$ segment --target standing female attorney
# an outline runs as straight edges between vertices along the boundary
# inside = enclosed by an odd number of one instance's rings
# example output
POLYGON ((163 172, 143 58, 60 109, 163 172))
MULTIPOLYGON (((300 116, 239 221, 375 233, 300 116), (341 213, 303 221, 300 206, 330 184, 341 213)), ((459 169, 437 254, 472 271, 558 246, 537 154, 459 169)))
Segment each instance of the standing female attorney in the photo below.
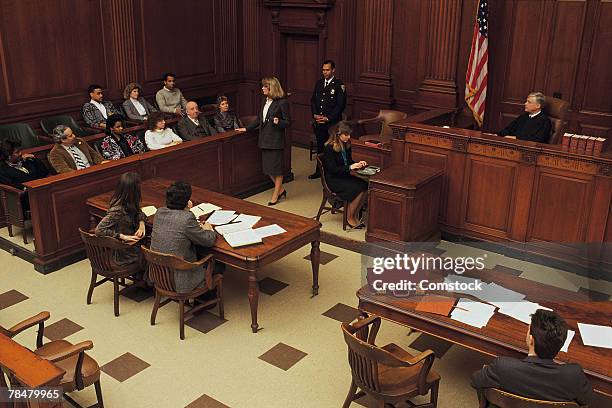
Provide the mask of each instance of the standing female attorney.
POLYGON ((242 131, 251 130, 260 127, 258 145, 262 152, 262 165, 264 174, 268 175, 274 183, 274 189, 271 200, 267 205, 276 205, 279 199, 288 195, 282 184, 283 178, 283 164, 285 140, 285 129, 290 126, 290 119, 288 101, 284 98, 285 94, 277 78, 272 77, 262 79, 262 93, 266 98, 264 101, 255 121, 246 128, 237 129, 242 131))

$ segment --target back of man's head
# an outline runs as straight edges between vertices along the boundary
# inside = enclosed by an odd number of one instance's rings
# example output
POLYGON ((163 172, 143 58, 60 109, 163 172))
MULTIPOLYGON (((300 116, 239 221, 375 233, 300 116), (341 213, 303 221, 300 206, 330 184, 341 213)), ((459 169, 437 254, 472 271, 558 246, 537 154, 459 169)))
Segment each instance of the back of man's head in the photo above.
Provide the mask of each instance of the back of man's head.
POLYGON ((538 356, 543 359, 553 359, 562 347, 567 337, 568 328, 566 322, 555 312, 542 309, 538 309, 532 316, 530 328, 530 333, 533 338, 535 351, 538 356))
POLYGON ((186 182, 182 181, 176 181, 170 185, 166 192, 166 207, 170 209, 182 210, 186 208, 192 194, 192 190, 190 184, 186 182))

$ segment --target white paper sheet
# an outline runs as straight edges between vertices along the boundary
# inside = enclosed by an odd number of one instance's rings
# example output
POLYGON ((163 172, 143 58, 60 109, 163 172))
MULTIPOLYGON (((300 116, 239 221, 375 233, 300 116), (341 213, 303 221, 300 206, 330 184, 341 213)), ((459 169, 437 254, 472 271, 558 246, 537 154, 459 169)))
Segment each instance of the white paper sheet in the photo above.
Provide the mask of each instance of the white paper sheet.
POLYGON ((287 231, 285 230, 277 224, 273 224, 267 226, 261 227, 253 230, 259 237, 263 239, 263 238, 284 233, 287 231))
POLYGON ((483 287, 483 290, 478 292, 477 297, 483 301, 487 302, 499 307, 498 303, 501 304, 511 302, 519 302, 525 298, 524 294, 508 289, 495 283, 490 283, 483 287))
POLYGON ((494 315, 495 307, 484 303, 469 300, 469 299, 461 298, 458 302, 456 306, 453 310, 450 317, 454 320, 479 328, 486 326, 491 317, 494 315))
POLYGON ((535 313, 537 309, 553 310, 551 309, 529 301, 523 301, 519 302, 498 302, 499 312, 506 315, 523 322, 523 323, 530 324, 531 320, 531 315, 535 313))
POLYGON ((213 204, 207 203, 201 203, 196 206, 194 206, 189 210, 197 217, 195 218, 199 218, 200 216, 208 214, 212 212, 220 209, 221 208, 213 204))
POLYGON ((217 225, 226 224, 232 221, 236 217, 235 210, 215 210, 206 221, 213 225, 217 225))
POLYGON ((569 346, 575 334, 575 331, 571 330, 568 330, 567 337, 563 347, 559 350, 567 353, 568 351, 569 346))
POLYGON ((222 225, 215 227, 215 229, 220 235, 224 235, 235 232, 241 231, 253 228, 251 227, 253 226, 246 222, 233 222, 231 223, 222 225))
POLYGON ((252 227, 262 218, 260 216, 256 216, 244 214, 240 214, 235 220, 234 218, 234 222, 243 222, 252 227))
POLYGON ((262 242, 262 239, 255 233, 253 229, 247 229, 241 231, 230 233, 223 236, 229 245, 234 248, 243 246, 262 242))
POLYGON ((612 348, 612 326, 606 326, 596 325, 590 324, 578 323, 578 326, 580 333, 584 345, 598 347, 608 348, 612 348))
POLYGON ((146 206, 141 208, 142 212, 148 217, 155 214, 157 210, 158 209, 154 206, 146 206))
MULTIPOLYGON (((461 284, 471 284, 480 281, 479 279, 475 279, 470 277, 458 275, 449 275, 445 277, 444 283, 448 283, 453 282, 457 282, 461 284)), ((451 292, 457 293, 468 294, 468 295, 477 296, 481 291, 475 290, 467 290, 469 289, 464 290, 458 289, 451 292)), ((483 284, 483 286, 487 284, 483 284)), ((471 285, 472 287, 475 285, 471 285)))

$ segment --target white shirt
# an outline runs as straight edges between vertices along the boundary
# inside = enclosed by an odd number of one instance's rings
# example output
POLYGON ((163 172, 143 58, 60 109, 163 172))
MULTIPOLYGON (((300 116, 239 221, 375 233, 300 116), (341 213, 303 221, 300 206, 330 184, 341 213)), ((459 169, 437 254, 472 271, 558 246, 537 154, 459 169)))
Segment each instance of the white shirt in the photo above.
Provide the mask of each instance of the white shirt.
POLYGON ((138 112, 141 116, 145 116, 147 114, 146 110, 142 104, 136 99, 130 98, 130 100, 138 112))
MULTIPOLYGON (((73 159, 75 154, 79 156, 83 162, 85 166, 84 168, 87 168, 91 166, 87 158, 81 150, 75 145, 67 146, 63 144, 61 145, 66 149, 73 159)), ((76 161, 75 159, 75 163, 76 165, 76 161)))
POLYGON ((161 131, 155 131, 147 130, 145 133, 145 140, 147 147, 151 150, 158 150, 169 146, 173 142, 182 142, 181 138, 173 132, 171 128, 166 128, 161 131))
POLYGON ((334 77, 330 77, 332 78, 325 80, 324 85, 324 87, 327 87, 329 84, 330 83, 333 81, 334 77))
POLYGON ((197 126, 199 126, 199 120, 197 119, 198 118, 194 119, 188 116, 189 119, 197 126))
POLYGON ((99 109, 105 119, 107 119, 107 111, 104 105, 99 102, 95 101, 92 99, 91 98, 90 103, 91 103, 99 109))
POLYGON ((269 108, 270 107, 273 100, 268 98, 264 106, 263 111, 262 121, 265 121, 266 119, 269 108))
POLYGON ((541 110, 537 112, 532 114, 529 114, 529 117, 532 118, 536 116, 541 113, 541 110))

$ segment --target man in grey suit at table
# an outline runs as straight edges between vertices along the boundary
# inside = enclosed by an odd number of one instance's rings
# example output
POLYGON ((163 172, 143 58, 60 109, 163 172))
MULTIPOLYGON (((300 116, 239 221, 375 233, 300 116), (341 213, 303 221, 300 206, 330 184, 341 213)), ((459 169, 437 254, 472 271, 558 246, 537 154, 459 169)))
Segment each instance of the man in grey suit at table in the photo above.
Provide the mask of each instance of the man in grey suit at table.
POLYGON ((581 405, 587 405, 592 398, 592 389, 580 365, 572 363, 558 364, 553 360, 563 346, 567 337, 567 326, 565 321, 555 312, 542 309, 538 309, 533 315, 527 334, 526 340, 529 351, 527 357, 522 360, 506 357, 499 357, 472 375, 472 386, 479 391, 486 388, 497 388, 523 397, 548 401, 569 402, 575 402, 581 405))
MULTIPOLYGON (((163 253, 175 255, 187 261, 192 262, 197 260, 197 246, 206 247, 212 247, 216 240, 216 234, 212 226, 208 223, 200 224, 191 211, 192 203, 190 199, 192 192, 190 184, 180 181, 176 181, 166 190, 166 207, 159 208, 155 215, 151 239, 151 249, 163 253)), ((205 273, 202 267, 192 270, 184 271, 175 271, 176 289, 178 293, 187 293, 197 288, 205 287, 205 273)))

